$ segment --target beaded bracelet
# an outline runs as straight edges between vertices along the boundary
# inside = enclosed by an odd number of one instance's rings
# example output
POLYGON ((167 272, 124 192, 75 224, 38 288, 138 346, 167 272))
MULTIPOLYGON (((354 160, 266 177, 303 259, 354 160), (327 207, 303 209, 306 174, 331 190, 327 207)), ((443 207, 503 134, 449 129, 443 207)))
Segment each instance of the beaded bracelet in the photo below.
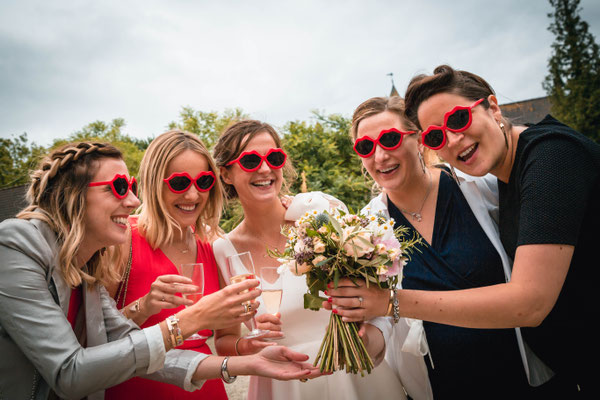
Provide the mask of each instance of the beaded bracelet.
POLYGON ((399 311, 399 302, 396 293, 396 289, 392 289, 391 292, 391 302, 393 310, 393 317, 394 323, 398 323, 400 318, 399 311))
POLYGON ((173 348, 181 345, 184 341, 181 330, 178 325, 179 319, 174 315, 170 315, 172 316, 167 317, 166 322, 170 335, 170 340, 173 348))

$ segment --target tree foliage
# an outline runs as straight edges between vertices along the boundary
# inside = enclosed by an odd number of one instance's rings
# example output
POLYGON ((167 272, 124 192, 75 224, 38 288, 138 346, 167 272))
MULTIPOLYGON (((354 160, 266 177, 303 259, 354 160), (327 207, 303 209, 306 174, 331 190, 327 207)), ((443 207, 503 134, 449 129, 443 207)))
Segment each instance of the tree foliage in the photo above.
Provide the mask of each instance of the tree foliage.
POLYGON ((220 134, 233 122, 248 118, 248 115, 238 108, 225 110, 222 115, 215 111, 207 112, 196 110, 189 106, 182 108, 178 121, 173 121, 168 125, 170 129, 178 129, 194 133, 199 136, 205 145, 210 149, 214 146, 220 134))
POLYGON ((313 122, 299 121, 290 122, 284 126, 284 146, 298 173, 298 180, 290 185, 294 193, 305 191, 321 191, 335 196, 346 203, 350 207, 356 211, 363 207, 369 201, 371 184, 362 173, 360 160, 356 158, 352 148, 352 144, 349 135, 351 120, 338 114, 324 115, 318 112, 313 112, 313 122))
POLYGON ((20 135, 9 138, 0 138, 0 188, 11 187, 28 183, 29 179, 29 172, 35 168, 40 158, 45 152, 44 148, 33 143, 29 144, 26 132, 20 135))
POLYGON ((136 139, 122 132, 126 124, 122 118, 115 118, 109 123, 97 120, 84 126, 81 130, 74 132, 65 139, 56 139, 50 147, 49 151, 69 142, 80 141, 90 141, 109 142, 122 151, 126 163, 130 174, 134 176, 138 175, 139 167, 145 150, 153 138, 143 139, 136 139))
POLYGON ((555 36, 555 40, 552 46, 552 55, 548 62, 549 72, 543 84, 552 104, 552 112, 555 117, 596 141, 600 143, 600 51, 594 37, 589 31, 587 22, 581 19, 579 6, 580 0, 548 0, 555 10, 547 15, 553 20, 548 28, 555 36))

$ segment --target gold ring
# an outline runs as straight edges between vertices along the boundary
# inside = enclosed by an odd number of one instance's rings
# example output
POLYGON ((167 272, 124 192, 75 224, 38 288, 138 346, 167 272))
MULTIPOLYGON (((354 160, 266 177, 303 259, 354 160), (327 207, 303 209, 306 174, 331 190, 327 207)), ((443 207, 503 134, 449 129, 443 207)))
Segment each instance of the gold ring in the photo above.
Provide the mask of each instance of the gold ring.
POLYGON ((251 312, 252 310, 252 304, 248 304, 248 308, 247 306, 248 311, 246 312, 251 312))
POLYGON ((306 382, 309 380, 306 378, 305 378, 298 379, 302 382, 306 382))
POLYGON ((244 308, 244 313, 248 313, 250 311, 250 307, 249 304, 243 303, 245 304, 242 304, 244 308))

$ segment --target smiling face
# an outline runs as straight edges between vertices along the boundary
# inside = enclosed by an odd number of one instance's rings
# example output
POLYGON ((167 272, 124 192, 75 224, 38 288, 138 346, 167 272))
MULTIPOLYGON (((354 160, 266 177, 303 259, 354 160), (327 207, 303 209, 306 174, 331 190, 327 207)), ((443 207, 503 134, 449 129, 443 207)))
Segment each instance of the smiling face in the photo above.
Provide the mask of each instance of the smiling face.
MULTIPOLYGON (((464 132, 456 133, 446 130, 446 145, 437 151, 439 156, 453 166, 468 174, 475 176, 482 176, 488 173, 492 173, 497 176, 502 175, 505 168, 504 162, 508 151, 503 133, 498 124, 501 117, 501 113, 494 96, 488 96, 490 107, 486 109, 482 103, 472 108, 472 123, 464 132)), ((442 126, 445 114, 457 106, 470 106, 474 100, 450 93, 439 93, 428 98, 419 105, 417 114, 421 127, 425 130, 431 125, 442 126)))
MULTIPOLYGON (((109 185, 87 187, 86 198, 86 206, 84 218, 85 232, 81 247, 96 250, 109 246, 124 243, 127 238, 127 218, 140 203, 138 199, 132 192, 128 191, 126 197, 122 199, 117 199, 109 185)), ((111 181, 116 174, 124 174, 130 179, 124 160, 113 158, 103 158, 98 161, 98 169, 92 178, 92 182, 111 181)))
MULTIPOLYGON (((363 165, 370 175, 377 183, 380 186, 388 192, 402 189, 410 180, 411 177, 422 172, 419 162, 418 155, 419 146, 416 134, 403 136, 401 145, 397 148, 393 150, 386 150, 377 145, 372 156, 365 158, 361 158, 363 165)), ((391 128, 395 128, 401 131, 410 131, 402 123, 400 118, 397 114, 387 111, 362 119, 357 129, 357 139, 367 136, 374 140, 378 138, 381 132, 391 128)))
MULTIPOLYGON (((203 210, 209 198, 210 191, 199 191, 193 183, 184 193, 175 193, 169 189, 168 184, 163 182, 162 187, 162 196, 167 213, 174 218, 181 228, 191 227, 195 225, 203 210)), ((207 159, 202 155, 190 149, 186 149, 171 160, 167 166, 164 177, 165 179, 176 173, 187 172, 192 179, 196 177, 202 172, 206 172, 210 170, 207 159)))
MULTIPOLYGON (((283 168, 273 169, 264 160, 256 171, 250 172, 244 171, 237 162, 225 167, 221 167, 221 174, 224 181, 228 184, 233 185, 241 202, 243 203, 252 201, 259 202, 272 200, 278 198, 283 182, 283 168)), ((278 147, 270 133, 266 131, 262 131, 256 135, 246 143, 240 153, 254 151, 263 156, 267 154, 269 150, 278 147)))

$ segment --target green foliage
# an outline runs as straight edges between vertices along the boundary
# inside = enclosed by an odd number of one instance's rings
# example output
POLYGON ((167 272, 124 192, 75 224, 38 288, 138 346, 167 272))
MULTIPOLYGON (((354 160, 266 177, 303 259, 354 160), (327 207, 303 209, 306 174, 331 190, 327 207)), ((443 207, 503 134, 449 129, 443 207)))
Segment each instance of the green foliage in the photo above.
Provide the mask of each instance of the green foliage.
POLYGON ((197 134, 206 146, 210 149, 214 146, 221 132, 223 131, 233 122, 248 118, 248 116, 240 108, 228 109, 221 115, 215 111, 209 112, 197 111, 187 106, 182 108, 179 117, 179 122, 173 121, 168 125, 169 129, 178 129, 197 134))
POLYGON ((0 138, 0 188, 11 187, 28 183, 29 179, 29 172, 35 168, 41 157, 46 152, 44 148, 33 143, 29 146, 26 132, 10 139, 4 138, 0 138))
POLYGON ((141 140, 133 138, 128 135, 123 133, 122 130, 125 126, 125 121, 121 118, 115 118, 109 124, 102 121, 95 121, 85 126, 80 130, 73 133, 65 139, 58 139, 54 141, 50 149, 56 148, 66 143, 76 141, 91 141, 108 142, 112 144, 123 152, 124 159, 127 165, 130 175, 137 176, 142 158, 145 150, 151 141, 151 138, 141 140))
POLYGON ((580 0, 548 0, 554 8, 554 12, 547 14, 553 20, 548 28, 556 37, 552 47, 552 55, 548 62, 549 72, 544 81, 543 86, 551 100, 553 116, 599 143, 600 143, 600 133, 598 127, 600 127, 600 51, 593 35, 589 32, 587 23, 580 18, 580 0))
POLYGON ((337 114, 326 115, 313 111, 314 119, 310 124, 305 121, 296 121, 287 123, 284 128, 283 140, 285 149, 298 172, 298 180, 290 185, 293 193, 304 191, 322 191, 336 197, 345 202, 347 206, 353 209, 360 209, 369 201, 371 181, 366 180, 361 171, 361 163, 352 150, 352 143, 349 136, 350 119, 337 114))

